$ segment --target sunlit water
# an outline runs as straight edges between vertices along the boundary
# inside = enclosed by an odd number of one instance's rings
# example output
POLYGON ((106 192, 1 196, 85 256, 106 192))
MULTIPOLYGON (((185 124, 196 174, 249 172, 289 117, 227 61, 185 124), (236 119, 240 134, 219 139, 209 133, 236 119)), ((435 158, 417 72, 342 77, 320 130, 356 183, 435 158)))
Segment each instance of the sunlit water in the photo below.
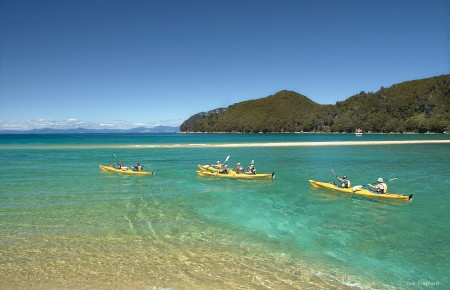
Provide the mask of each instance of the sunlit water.
POLYGON ((364 146, 338 146, 235 148, 122 148, 115 145, 152 144, 191 144, 255 142, 386 140, 449 140, 448 135, 367 135, 360 137, 349 135, 258 134, 250 135, 97 135, 0 135, 0 252, 0 288, 147 288, 198 289, 268 289, 425 288, 449 288, 450 233, 448 229, 450 196, 450 144, 364 146), (307 180, 336 181, 331 169, 340 175, 348 175, 353 185, 374 182, 378 177, 397 178, 389 183, 389 191, 395 193, 414 194, 413 202, 371 199, 312 187, 307 180), (229 155, 228 164, 233 166, 238 162, 249 164, 253 159, 259 173, 275 172, 275 180, 246 181, 200 177, 196 173, 197 165, 223 161, 229 155), (117 159, 131 165, 140 160, 146 170, 156 170, 155 176, 130 176, 101 172, 97 164, 115 163, 117 159))

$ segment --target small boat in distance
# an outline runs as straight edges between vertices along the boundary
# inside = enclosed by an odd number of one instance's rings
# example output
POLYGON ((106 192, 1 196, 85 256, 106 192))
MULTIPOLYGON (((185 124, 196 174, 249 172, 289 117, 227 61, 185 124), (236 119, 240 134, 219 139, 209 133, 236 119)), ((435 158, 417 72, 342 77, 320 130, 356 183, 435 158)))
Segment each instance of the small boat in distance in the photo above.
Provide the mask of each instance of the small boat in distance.
POLYGON ((356 129, 355 134, 357 136, 362 136, 363 134, 363 133, 362 129, 356 129))

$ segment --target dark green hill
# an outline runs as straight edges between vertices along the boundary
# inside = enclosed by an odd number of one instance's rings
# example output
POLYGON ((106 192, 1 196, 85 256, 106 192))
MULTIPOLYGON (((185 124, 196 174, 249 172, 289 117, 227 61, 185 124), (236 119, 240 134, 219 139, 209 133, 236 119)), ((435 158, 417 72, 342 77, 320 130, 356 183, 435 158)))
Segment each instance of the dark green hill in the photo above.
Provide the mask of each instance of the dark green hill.
POLYGON ((236 103, 228 107, 197 114, 191 117, 180 126, 181 132, 326 132, 354 132, 356 128, 360 128, 367 132, 439 132, 450 131, 450 74, 419 80, 409 81, 394 85, 388 88, 382 88, 374 93, 362 92, 334 105, 321 105, 316 103, 304 96, 292 91, 281 91, 265 98, 236 103))

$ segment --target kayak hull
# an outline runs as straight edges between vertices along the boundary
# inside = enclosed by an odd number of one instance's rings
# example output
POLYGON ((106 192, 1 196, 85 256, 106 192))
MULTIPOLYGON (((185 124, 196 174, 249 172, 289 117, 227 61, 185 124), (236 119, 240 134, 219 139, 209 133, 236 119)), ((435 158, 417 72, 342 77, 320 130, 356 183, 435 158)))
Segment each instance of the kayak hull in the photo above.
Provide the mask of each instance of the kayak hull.
POLYGON ((312 186, 320 188, 324 188, 352 194, 363 195, 361 196, 371 197, 391 199, 402 200, 406 200, 408 201, 412 199, 413 195, 411 193, 410 195, 396 194, 389 193, 385 194, 381 194, 362 188, 362 186, 357 186, 350 188, 343 188, 331 183, 320 182, 320 181, 309 180, 312 186))
POLYGON ((239 174, 233 171, 231 171, 227 174, 220 174, 216 172, 203 171, 197 171, 197 173, 201 176, 210 176, 222 178, 241 179, 271 179, 274 177, 274 173, 268 174, 256 174, 252 175, 243 173, 239 174))
POLYGON ((130 169, 126 170, 123 170, 115 168, 109 166, 99 165, 99 166, 102 171, 109 172, 113 172, 121 174, 134 175, 141 175, 139 176, 146 175, 153 175, 154 173, 155 172, 138 171, 134 171, 130 169))

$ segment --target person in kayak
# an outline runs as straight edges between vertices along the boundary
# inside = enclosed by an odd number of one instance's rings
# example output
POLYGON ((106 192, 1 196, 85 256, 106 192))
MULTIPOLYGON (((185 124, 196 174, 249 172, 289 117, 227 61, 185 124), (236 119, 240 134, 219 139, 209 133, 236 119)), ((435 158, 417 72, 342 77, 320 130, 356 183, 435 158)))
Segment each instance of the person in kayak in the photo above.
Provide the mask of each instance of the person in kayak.
POLYGON ((227 165, 225 165, 223 170, 219 171, 220 174, 228 174, 228 170, 229 170, 227 165))
POLYGON ((221 162, 219 161, 217 161, 217 163, 210 166, 213 167, 217 170, 217 172, 221 173, 220 172, 222 171, 223 166, 221 162))
POLYGON ((255 175, 256 173, 256 169, 252 163, 249 167, 249 170, 244 173, 251 175, 255 175))
POLYGON ((336 176, 337 178, 341 183, 341 187, 344 188, 350 188, 351 186, 351 184, 347 177, 348 176, 343 176, 343 178, 342 179, 336 176))
POLYGON ((367 184, 371 187, 377 190, 373 191, 376 192, 380 194, 384 194, 387 193, 387 186, 384 182, 383 178, 378 178, 377 183, 377 185, 367 184))
POLYGON ((140 173, 143 169, 143 168, 138 161, 137 163, 136 161, 136 166, 133 167, 134 172, 135 171, 139 171, 140 173))
POLYGON ((240 163, 237 163, 237 165, 235 169, 235 171, 237 174, 244 173, 244 170, 240 163))

